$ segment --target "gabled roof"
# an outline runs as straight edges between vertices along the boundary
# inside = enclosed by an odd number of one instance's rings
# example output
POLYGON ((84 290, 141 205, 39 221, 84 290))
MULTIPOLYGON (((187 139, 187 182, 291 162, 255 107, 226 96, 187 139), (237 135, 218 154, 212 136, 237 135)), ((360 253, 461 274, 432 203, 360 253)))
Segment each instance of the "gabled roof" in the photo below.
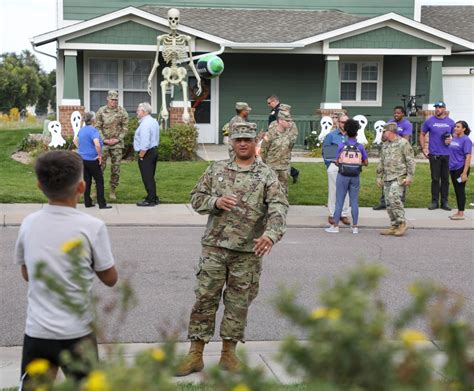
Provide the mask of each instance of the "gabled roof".
MULTIPOLYGON (((205 31, 212 35, 218 36, 235 43, 289 43, 353 24, 367 19, 366 17, 356 16, 335 10, 327 11, 278 10, 244 9, 200 8, 186 8, 180 7, 180 22, 195 29, 205 31)), ((169 7, 163 7, 148 5, 140 8, 146 11, 166 19, 169 7)))
POLYGON ((464 39, 474 43, 474 6, 422 6, 421 13, 421 23, 464 39))

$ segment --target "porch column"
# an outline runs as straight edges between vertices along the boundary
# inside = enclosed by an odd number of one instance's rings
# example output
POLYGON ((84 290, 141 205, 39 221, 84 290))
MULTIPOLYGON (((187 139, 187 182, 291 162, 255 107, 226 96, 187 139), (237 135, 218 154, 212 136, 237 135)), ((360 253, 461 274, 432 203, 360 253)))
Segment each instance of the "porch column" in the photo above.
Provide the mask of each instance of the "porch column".
POLYGON ((427 60, 429 61, 428 76, 428 86, 427 101, 428 103, 423 105, 423 111, 430 111, 434 110, 433 103, 436 101, 443 100, 442 70, 443 56, 432 56, 427 60))
POLYGON ((319 110, 321 115, 330 115, 332 112, 343 109, 340 101, 340 87, 339 64, 339 56, 326 55, 326 59, 322 99, 319 110))
POLYGON ((73 131, 70 119, 71 115, 74 111, 79 111, 83 116, 84 110, 84 106, 81 105, 79 90, 79 84, 77 60, 77 50, 64 50, 64 69, 63 92, 63 97, 58 108, 58 119, 61 124, 63 136, 73 136, 73 131))

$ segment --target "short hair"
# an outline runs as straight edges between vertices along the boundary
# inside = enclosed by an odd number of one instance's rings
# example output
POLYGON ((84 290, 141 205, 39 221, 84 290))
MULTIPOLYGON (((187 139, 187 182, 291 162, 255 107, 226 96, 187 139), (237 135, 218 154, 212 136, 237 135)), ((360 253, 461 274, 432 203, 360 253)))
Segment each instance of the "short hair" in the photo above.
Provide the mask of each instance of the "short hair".
POLYGON ((406 111, 404 107, 402 106, 396 106, 392 109, 394 110, 392 111, 399 110, 406 116, 406 111))
POLYGON ((344 125, 344 129, 349 137, 355 137, 360 127, 360 126, 359 122, 353 119, 348 119, 344 125))
POLYGON ((138 105, 138 109, 140 109, 144 111, 145 113, 150 114, 152 113, 152 108, 151 104, 147 102, 143 102, 138 105))
POLYGON ((84 114, 84 123, 87 125, 91 125, 92 121, 95 120, 96 116, 94 111, 89 111, 84 114))
POLYGON ((471 131, 467 122, 463 120, 460 120, 455 123, 457 124, 461 124, 461 126, 465 129, 464 132, 465 135, 469 135, 471 131))
POLYGON ((41 186, 42 191, 49 200, 56 201, 67 199, 74 196, 77 184, 83 178, 83 163, 81 158, 77 153, 70 151, 63 151, 60 150, 47 152, 39 156, 35 164, 35 172, 38 180, 41 186))
POLYGON ((279 99, 277 95, 273 94, 269 96, 265 99, 270 100, 274 100, 279 102, 279 99))

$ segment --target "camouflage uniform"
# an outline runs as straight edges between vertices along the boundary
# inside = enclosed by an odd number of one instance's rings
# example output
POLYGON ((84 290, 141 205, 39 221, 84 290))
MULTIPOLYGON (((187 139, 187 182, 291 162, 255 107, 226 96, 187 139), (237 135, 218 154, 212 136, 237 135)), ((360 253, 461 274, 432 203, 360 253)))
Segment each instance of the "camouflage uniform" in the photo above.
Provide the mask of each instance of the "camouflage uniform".
MULTIPOLYGON (((266 136, 263 140, 261 150, 261 159, 274 170, 287 195, 288 192, 288 180, 291 158, 291 153, 298 135, 298 130, 294 122, 292 123, 290 128, 282 132, 278 131, 278 122, 274 121, 270 125, 266 136)), ((279 113, 283 113, 282 109, 279 113)))
POLYGON ((239 167, 234 159, 214 162, 206 171, 192 191, 191 203, 196 212, 210 215, 201 241, 203 248, 197 271, 196 300, 191 313, 188 334, 188 339, 209 342, 214 333, 216 313, 223 289, 225 284, 223 299, 225 307, 219 335, 225 340, 240 341, 244 340, 244 333, 249 305, 257 295, 262 264, 262 258, 254 254, 254 239, 263 235, 267 236, 275 243, 282 237, 285 231, 288 204, 281 187, 272 170, 258 159, 249 167, 239 167), (238 200, 237 205, 229 212, 216 208, 216 201, 220 196, 234 194, 238 200))
POLYGON ((120 174, 120 167, 124 146, 124 138, 128 130, 128 113, 123 107, 109 108, 107 105, 100 108, 99 109, 96 114, 96 126, 104 140, 115 138, 120 141, 114 145, 104 145, 102 153, 102 171, 105 172, 107 161, 110 155, 111 161, 111 167, 110 188, 112 192, 118 187, 120 174))
POLYGON ((387 141, 383 143, 381 151, 380 160, 377 169, 377 179, 383 181, 383 186, 387 209, 391 222, 391 226, 398 226, 406 221, 405 218, 404 206, 402 200, 402 195, 404 191, 404 187, 402 184, 404 179, 412 180, 415 172, 415 161, 413 149, 410 144, 406 139, 398 137, 393 142, 387 141))

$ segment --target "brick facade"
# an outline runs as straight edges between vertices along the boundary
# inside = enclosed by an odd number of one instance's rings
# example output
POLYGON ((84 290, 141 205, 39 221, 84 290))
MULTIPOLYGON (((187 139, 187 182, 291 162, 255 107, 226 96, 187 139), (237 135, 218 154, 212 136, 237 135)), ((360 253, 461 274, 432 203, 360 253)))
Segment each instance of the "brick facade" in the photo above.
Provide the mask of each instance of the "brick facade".
POLYGON ((85 110, 84 106, 59 106, 59 117, 58 119, 61 124, 62 132, 62 137, 69 136, 73 136, 73 131, 70 118, 72 113, 75 111, 79 111, 83 117, 85 110))
MULTIPOLYGON (((171 107, 169 108, 170 118, 170 127, 171 127, 177 124, 183 124, 182 116, 183 112, 183 107, 171 107)), ((190 124, 194 124, 195 123, 194 114, 194 109, 189 109, 190 115, 190 124)))

